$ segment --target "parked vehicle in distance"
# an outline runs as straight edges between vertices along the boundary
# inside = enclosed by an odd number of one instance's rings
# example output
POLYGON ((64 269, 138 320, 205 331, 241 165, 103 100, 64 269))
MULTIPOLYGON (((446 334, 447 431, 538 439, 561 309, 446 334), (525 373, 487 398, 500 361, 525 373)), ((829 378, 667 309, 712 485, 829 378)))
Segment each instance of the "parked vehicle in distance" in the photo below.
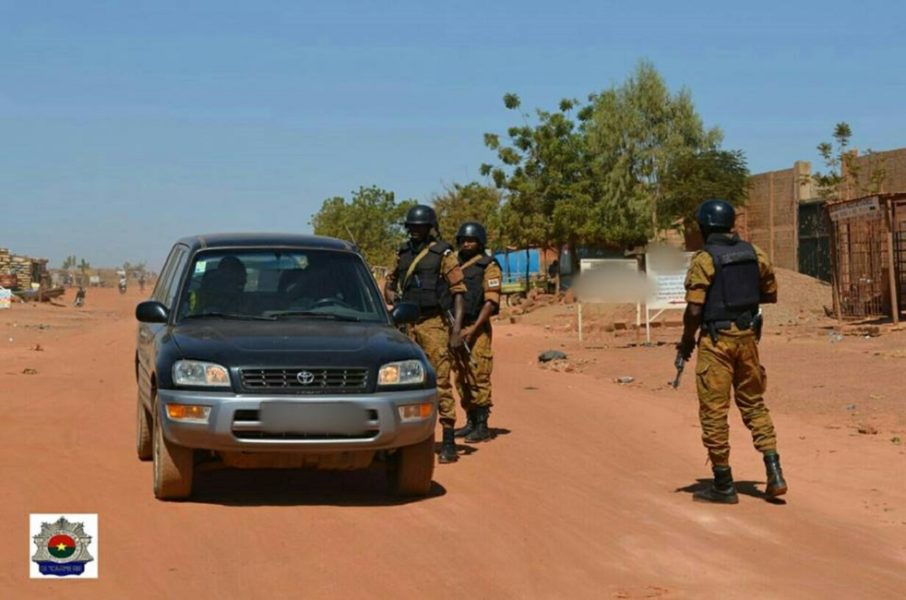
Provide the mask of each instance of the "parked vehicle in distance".
POLYGON ((385 460, 392 487, 399 495, 426 495, 430 489, 434 466, 434 433, 437 416, 435 374, 421 349, 396 328, 418 317, 416 305, 402 303, 389 313, 365 262, 355 248, 344 241, 314 236, 263 234, 220 234, 180 239, 172 248, 150 299, 137 305, 138 335, 135 362, 137 384, 137 452, 140 459, 153 461, 153 490, 160 500, 190 497, 196 464, 211 460, 236 468, 290 468, 355 469, 368 468, 377 457, 385 460))

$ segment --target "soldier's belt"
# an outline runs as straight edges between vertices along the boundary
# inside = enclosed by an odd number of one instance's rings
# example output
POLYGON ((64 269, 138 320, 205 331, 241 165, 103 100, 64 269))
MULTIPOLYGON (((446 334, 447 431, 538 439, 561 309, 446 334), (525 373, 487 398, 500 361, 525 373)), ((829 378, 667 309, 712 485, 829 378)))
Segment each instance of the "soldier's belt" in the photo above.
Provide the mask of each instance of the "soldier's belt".
POLYGON ((713 321, 705 323, 702 328, 706 333, 713 329, 716 331, 730 330, 735 325, 738 330, 743 331, 753 329, 754 322, 750 319, 744 320, 738 319, 735 321, 728 320, 718 321, 713 321))

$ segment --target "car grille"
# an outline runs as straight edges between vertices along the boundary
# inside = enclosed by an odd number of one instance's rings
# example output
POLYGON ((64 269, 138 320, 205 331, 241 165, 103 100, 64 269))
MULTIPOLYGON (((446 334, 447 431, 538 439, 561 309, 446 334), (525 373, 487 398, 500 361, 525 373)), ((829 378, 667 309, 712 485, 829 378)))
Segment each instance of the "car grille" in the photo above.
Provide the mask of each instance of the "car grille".
POLYGON ((241 384, 244 390, 252 392, 281 392, 321 394, 326 393, 352 393, 364 391, 367 386, 368 368, 326 368, 300 367, 298 368, 248 368, 240 369, 241 384))

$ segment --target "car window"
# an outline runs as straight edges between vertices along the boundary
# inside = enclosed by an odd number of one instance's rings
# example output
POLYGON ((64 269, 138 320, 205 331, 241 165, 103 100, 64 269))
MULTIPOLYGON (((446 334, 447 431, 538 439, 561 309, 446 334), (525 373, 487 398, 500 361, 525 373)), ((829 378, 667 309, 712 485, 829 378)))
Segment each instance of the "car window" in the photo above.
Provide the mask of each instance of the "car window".
POLYGON ((182 246, 178 246, 177 251, 172 272, 173 274, 168 285, 165 289, 163 304, 169 308, 174 305, 179 287, 183 279, 182 274, 183 274, 185 265, 188 259, 188 248, 182 246))
POLYGON ((175 245, 170 252, 158 279, 151 297, 152 299, 165 304, 166 293, 170 286, 170 282, 173 276, 176 260, 177 262, 178 252, 181 247, 180 245, 175 245))
POLYGON ((213 316, 237 318, 257 318, 280 319, 331 318, 342 320, 387 321, 386 311, 368 270, 360 257, 352 253, 329 250, 211 250, 197 253, 190 267, 190 278, 180 300, 179 318, 213 316))

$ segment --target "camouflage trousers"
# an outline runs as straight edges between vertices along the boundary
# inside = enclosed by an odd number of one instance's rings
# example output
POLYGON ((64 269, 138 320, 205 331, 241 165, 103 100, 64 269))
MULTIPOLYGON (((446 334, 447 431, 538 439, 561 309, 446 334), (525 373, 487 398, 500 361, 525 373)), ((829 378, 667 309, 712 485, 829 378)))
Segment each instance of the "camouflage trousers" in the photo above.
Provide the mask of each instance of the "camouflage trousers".
POLYGON ((463 409, 467 411, 476 407, 492 407, 491 388, 491 376, 493 365, 492 336, 492 327, 488 324, 478 332, 471 345, 471 360, 464 350, 454 359, 454 379, 463 409))
POLYGON ((770 414, 763 400, 767 380, 764 368, 760 365, 757 342, 754 334, 747 332, 738 332, 734 330, 729 334, 720 334, 716 345, 707 334, 703 336, 699 345, 696 373, 702 440, 713 465, 729 465, 730 451, 728 417, 731 387, 734 392, 735 401, 744 423, 751 432, 755 448, 761 452, 776 451, 776 435, 770 414))
POLYGON ((451 354, 449 348, 449 327, 442 316, 436 316, 421 320, 409 326, 408 331, 409 337, 421 347, 427 356, 436 373, 436 381, 439 403, 439 420, 443 426, 453 427, 456 418, 455 403, 450 376, 451 372, 451 354))

